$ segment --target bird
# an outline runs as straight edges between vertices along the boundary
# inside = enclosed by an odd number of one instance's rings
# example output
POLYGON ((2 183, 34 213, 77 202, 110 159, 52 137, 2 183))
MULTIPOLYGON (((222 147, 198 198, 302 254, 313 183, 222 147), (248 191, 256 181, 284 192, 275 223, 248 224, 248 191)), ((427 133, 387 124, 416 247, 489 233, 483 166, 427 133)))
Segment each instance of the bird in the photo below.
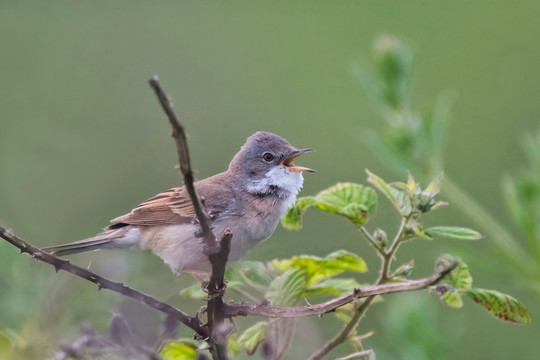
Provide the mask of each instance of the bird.
MULTIPOLYGON (((293 160, 303 154, 314 151, 310 148, 299 149, 292 146, 285 138, 269 132, 259 131, 248 137, 244 144, 230 162, 227 170, 194 183, 195 190, 204 202, 205 208, 211 220, 211 226, 218 237, 228 228, 233 234, 229 256, 229 261, 237 261, 258 243, 270 237, 275 230, 280 220, 295 202, 304 182, 303 172, 316 172, 310 168, 294 165, 293 160)), ((110 225, 99 235, 67 244, 42 249, 56 256, 61 256, 103 249, 133 249, 150 250, 161 258, 175 274, 190 273, 195 276, 208 275, 211 271, 211 265, 204 251, 204 240, 197 236, 199 229, 192 203, 185 186, 170 189, 143 202, 127 214, 112 219, 110 225)))

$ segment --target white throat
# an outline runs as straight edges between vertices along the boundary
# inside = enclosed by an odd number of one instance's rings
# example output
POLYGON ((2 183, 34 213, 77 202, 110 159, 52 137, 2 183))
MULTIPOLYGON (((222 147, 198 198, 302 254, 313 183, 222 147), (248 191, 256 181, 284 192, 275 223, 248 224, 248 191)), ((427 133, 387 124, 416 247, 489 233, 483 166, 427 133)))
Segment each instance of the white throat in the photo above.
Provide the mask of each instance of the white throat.
POLYGON ((292 172, 282 166, 275 166, 267 172, 263 178, 248 183, 247 188, 248 192, 255 194, 262 194, 271 193, 276 187, 285 192, 289 193, 287 197, 293 196, 293 200, 299 192, 303 185, 304 180, 301 172, 292 172))

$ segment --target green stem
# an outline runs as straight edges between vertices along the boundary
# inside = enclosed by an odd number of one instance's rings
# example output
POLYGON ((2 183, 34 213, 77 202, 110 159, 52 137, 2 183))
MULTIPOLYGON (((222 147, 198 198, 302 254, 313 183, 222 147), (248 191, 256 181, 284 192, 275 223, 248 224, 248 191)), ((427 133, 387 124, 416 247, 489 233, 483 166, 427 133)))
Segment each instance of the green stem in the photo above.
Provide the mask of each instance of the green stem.
MULTIPOLYGON (((404 233, 405 227, 409 219, 404 217, 401 221, 400 226, 394 238, 389 250, 387 251, 378 244, 364 227, 360 227, 360 229, 364 235, 377 250, 379 255, 381 258, 381 271, 375 285, 380 285, 386 283, 390 277, 389 273, 392 260, 400 244, 404 239, 404 233)), ((351 332, 356 328, 368 309, 375 296, 369 296, 357 309, 356 307, 351 319, 341 331, 321 348, 310 356, 308 360, 320 360, 333 349, 347 340, 351 332)))

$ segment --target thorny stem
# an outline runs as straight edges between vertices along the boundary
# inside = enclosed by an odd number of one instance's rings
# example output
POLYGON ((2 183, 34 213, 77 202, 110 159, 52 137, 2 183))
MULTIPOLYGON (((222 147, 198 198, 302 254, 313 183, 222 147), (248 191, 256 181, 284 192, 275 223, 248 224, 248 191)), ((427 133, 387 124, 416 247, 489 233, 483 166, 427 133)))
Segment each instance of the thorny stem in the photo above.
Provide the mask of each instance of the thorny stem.
MULTIPOLYGON (((404 231, 409 218, 407 217, 403 217, 398 230, 388 251, 387 250, 379 246, 364 227, 360 227, 361 231, 370 242, 376 248, 381 259, 381 268, 379 276, 376 281, 376 285, 384 285, 390 278, 390 268, 392 260, 400 244, 404 238, 404 231)), ((356 328, 374 299, 376 295, 371 295, 364 300, 355 310, 351 319, 340 332, 320 349, 314 353, 309 358, 309 360, 317 360, 321 359, 336 347, 345 342, 350 335, 351 332, 356 328)))

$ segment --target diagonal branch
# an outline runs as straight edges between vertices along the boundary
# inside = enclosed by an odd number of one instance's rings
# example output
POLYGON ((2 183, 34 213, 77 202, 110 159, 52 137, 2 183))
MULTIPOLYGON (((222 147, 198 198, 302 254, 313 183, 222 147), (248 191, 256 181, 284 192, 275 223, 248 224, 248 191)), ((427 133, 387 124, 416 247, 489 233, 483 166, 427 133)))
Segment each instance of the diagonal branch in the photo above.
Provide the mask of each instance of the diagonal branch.
POLYGON ((223 297, 226 287, 224 275, 230 249, 230 242, 233 234, 227 228, 218 244, 211 226, 211 220, 203 205, 201 198, 197 195, 194 185, 193 173, 191 167, 188 147, 184 128, 178 120, 173 110, 169 99, 160 86, 157 76, 153 76, 149 81, 168 118, 172 128, 172 135, 176 141, 181 171, 184 177, 184 184, 190 196, 201 230, 198 235, 205 240, 206 247, 205 252, 211 264, 212 270, 209 282, 207 286, 208 294, 207 316, 208 320, 208 342, 210 346, 210 351, 214 359, 223 360, 227 359, 226 337, 221 325, 224 321, 223 304, 223 297))
POLYGON ((47 263, 53 266, 57 272, 62 270, 73 274, 96 284, 99 290, 103 289, 107 289, 112 291, 134 299, 162 312, 184 324, 196 332, 203 338, 208 337, 208 330, 197 318, 189 316, 178 309, 151 296, 129 287, 121 283, 118 283, 98 275, 91 271, 72 264, 68 260, 64 260, 43 251, 35 247, 19 238, 6 229, 0 226, 0 236, 11 244, 20 249, 21 253, 24 253, 39 261, 47 263))
POLYGON ((189 149, 187 143, 185 131, 184 127, 178 120, 172 108, 171 102, 161 87, 157 76, 154 76, 148 80, 151 87, 152 87, 172 127, 172 135, 176 142, 178 153, 180 169, 183 175, 184 184, 187 190, 193 205, 196 216, 201 228, 200 236, 206 240, 207 252, 211 254, 219 251, 219 246, 216 241, 216 238, 212 230, 210 217, 206 211, 200 198, 195 191, 193 173, 190 162, 189 149))
POLYGON ((452 264, 439 272, 429 277, 410 281, 368 286, 361 288, 356 288, 350 292, 341 296, 319 304, 300 307, 273 307, 267 303, 263 303, 259 305, 244 303, 236 303, 229 301, 225 303, 225 317, 246 316, 260 316, 272 318, 291 318, 318 315, 320 316, 334 311, 338 308, 361 298, 392 293, 416 290, 422 289, 435 284, 441 280, 458 265, 452 264))

